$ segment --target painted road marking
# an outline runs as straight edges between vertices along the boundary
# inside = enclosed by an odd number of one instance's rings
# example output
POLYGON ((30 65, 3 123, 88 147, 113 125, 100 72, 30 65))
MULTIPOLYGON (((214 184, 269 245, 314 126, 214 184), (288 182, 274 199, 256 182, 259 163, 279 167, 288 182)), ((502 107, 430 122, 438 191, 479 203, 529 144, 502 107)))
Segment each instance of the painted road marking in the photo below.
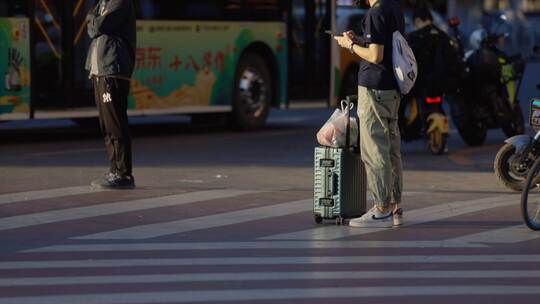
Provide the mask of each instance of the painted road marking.
POLYGON ((496 229, 449 239, 447 240, 453 242, 460 242, 483 243, 498 243, 507 244, 523 242, 532 240, 540 238, 540 234, 527 228, 524 224, 521 225, 513 226, 500 229, 496 229))
POLYGON ((146 303, 153 303, 159 298, 159 302, 184 303, 188 302, 235 301, 280 300, 311 299, 358 298, 375 297, 390 297, 460 295, 484 295, 488 296, 501 295, 540 295, 540 288, 535 284, 522 286, 509 285, 470 285, 462 286, 456 285, 444 286, 417 286, 367 287, 312 288, 280 289, 250 289, 218 290, 184 291, 144 292, 76 295, 44 296, 0 298, 0 303, 35 304, 79 303, 92 304, 106 304, 129 303, 133 304, 146 303))
POLYGON ((220 189, 216 190, 211 190, 192 192, 160 197, 110 203, 84 207, 80 207, 36 213, 15 216, 0 219, 0 230, 4 230, 20 228, 32 226, 86 218, 124 213, 132 211, 137 211, 157 208, 162 207, 174 206, 196 202, 224 198, 237 196, 259 192, 260 191, 242 190, 231 190, 220 189))
POLYGON ((107 284, 165 283, 202 282, 225 281, 267 281, 277 280, 281 281, 296 280, 344 280, 367 279, 423 279, 427 278, 440 279, 449 279, 460 278, 464 279, 515 278, 540 278, 540 270, 481 270, 453 271, 446 270, 442 271, 354 271, 294 272, 251 272, 217 273, 198 273, 162 274, 92 276, 42 277, 28 277, 4 278, 0 279, 0 287, 41 286, 68 285, 107 284))
POLYGON ((29 201, 41 199, 45 199, 85 194, 99 192, 106 190, 94 190, 89 186, 77 186, 75 187, 71 187, 52 189, 21 192, 2 194, 0 194, 0 205, 13 203, 16 202, 29 201))
MULTIPOLYGON (((174 234, 235 224, 264 219, 273 217, 284 216, 308 211, 313 209, 313 199, 304 199, 280 204, 236 211, 182 220, 153 224, 136 226, 122 229, 76 237, 76 239, 143 239, 154 238, 174 234)), ((418 192, 410 192, 406 195, 418 194, 418 192)))
POLYGON ((256 241, 254 242, 200 242, 188 243, 184 242, 178 243, 143 243, 111 244, 80 244, 51 246, 27 250, 23 252, 85 252, 150 251, 185 250, 235 250, 258 249, 320 249, 343 248, 486 248, 486 245, 443 241, 256 241))
MULTIPOLYGON (((465 201, 459 201, 417 209, 409 210, 405 210, 404 218, 405 222, 404 226, 410 226, 449 218, 461 215, 485 210, 494 208, 511 206, 519 203, 519 195, 511 194, 513 195, 502 195, 465 201)), ((276 235, 259 238, 265 240, 333 240, 352 236, 361 235, 388 230, 393 228, 380 228, 366 229, 337 226, 324 226, 290 233, 276 235)))
POLYGON ((12 261, 0 262, 0 269, 42 269, 75 268, 118 267, 179 266, 184 266, 189 265, 193 266, 226 265, 275 265, 324 264, 375 264, 394 263, 403 264, 412 263, 416 264, 433 263, 449 264, 456 263, 540 263, 540 255, 450 255, 446 256, 440 255, 402 255, 398 256, 311 256, 289 257, 228 257, 206 258, 160 258, 136 259, 71 260, 18 261, 12 261))
POLYGON ((143 239, 152 238, 191 231, 218 227, 274 217, 283 216, 302 212, 311 209, 312 199, 304 199, 275 205, 253 208, 199 217, 168 222, 145 225, 141 225, 123 229, 94 234, 78 237, 75 239, 143 239))

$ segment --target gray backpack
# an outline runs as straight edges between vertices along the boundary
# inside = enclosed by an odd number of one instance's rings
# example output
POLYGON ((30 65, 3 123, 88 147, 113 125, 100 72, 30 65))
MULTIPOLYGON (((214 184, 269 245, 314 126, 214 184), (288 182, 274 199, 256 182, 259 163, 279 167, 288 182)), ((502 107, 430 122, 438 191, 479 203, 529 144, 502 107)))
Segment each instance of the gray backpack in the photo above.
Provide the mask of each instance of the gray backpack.
POLYGON ((418 66, 413 52, 409 45, 403 36, 398 30, 393 33, 392 54, 393 68, 395 77, 402 94, 408 94, 414 85, 418 74, 418 66))

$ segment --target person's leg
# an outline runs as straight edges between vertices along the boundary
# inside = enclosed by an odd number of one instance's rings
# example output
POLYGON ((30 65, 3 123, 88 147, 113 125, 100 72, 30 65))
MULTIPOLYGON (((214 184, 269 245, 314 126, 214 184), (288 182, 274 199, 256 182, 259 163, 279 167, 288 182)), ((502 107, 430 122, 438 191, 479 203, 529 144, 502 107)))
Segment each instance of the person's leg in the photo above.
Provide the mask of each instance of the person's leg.
POLYGON ((392 112, 383 98, 377 91, 370 90, 363 87, 359 87, 358 94, 358 113, 360 125, 360 142, 362 158, 366 169, 368 185, 372 193, 374 200, 376 206, 383 210, 388 208, 391 201, 391 193, 392 177, 390 153, 390 143, 388 119, 392 112))
POLYGON ((122 176, 132 176, 132 163, 131 140, 129 129, 129 123, 127 113, 129 89, 129 81, 124 79, 112 78, 110 86, 111 99, 115 101, 111 103, 112 107, 112 114, 114 117, 113 124, 111 127, 112 140, 113 138, 117 173, 122 176))
POLYGON ((396 100, 398 101, 393 101, 394 105, 391 107, 395 109, 393 113, 393 118, 389 119, 390 152, 391 168, 392 181, 391 204, 395 204, 399 205, 401 203, 403 182, 402 177, 402 169, 401 146, 401 140, 398 122, 398 113, 400 104, 400 100, 396 100))
POLYGON ((134 180, 132 176, 131 151, 131 144, 127 112, 127 107, 129 87, 129 81, 120 79, 107 77, 103 79, 105 89, 101 96, 101 104, 103 123, 106 132, 109 136, 112 149, 113 161, 115 169, 115 176, 104 182, 99 186, 105 188, 134 188, 134 180))
POLYGON ((397 121, 394 121, 394 116, 398 110, 395 106, 399 106, 399 94, 395 91, 385 91, 371 90, 361 87, 358 88, 359 100, 358 113, 360 124, 360 131, 362 159, 365 165, 368 184, 373 196, 376 205, 360 218, 352 219, 348 224, 353 227, 374 228, 388 228, 393 226, 393 213, 390 209, 392 200, 394 181, 392 166, 391 149, 392 145, 391 140, 391 134, 397 131, 399 135, 397 127, 397 121))
POLYGON ((99 123, 101 132, 104 137, 104 140, 107 152, 110 165, 109 172, 112 173, 117 173, 116 163, 114 149, 114 144, 107 129, 106 122, 108 114, 104 105, 103 98, 105 92, 107 92, 107 86, 104 78, 97 77, 93 77, 94 91, 94 99, 98 110, 99 118, 99 123))
POLYGON ((394 118, 389 120, 390 136, 390 156, 392 168, 391 170, 392 174, 392 187, 390 208, 393 214, 393 226, 399 226, 403 224, 403 211, 401 208, 402 191, 403 185, 402 166, 401 151, 400 152, 401 145, 401 141, 398 122, 399 109, 400 105, 399 106, 400 101, 398 100, 395 105, 396 115, 394 118))

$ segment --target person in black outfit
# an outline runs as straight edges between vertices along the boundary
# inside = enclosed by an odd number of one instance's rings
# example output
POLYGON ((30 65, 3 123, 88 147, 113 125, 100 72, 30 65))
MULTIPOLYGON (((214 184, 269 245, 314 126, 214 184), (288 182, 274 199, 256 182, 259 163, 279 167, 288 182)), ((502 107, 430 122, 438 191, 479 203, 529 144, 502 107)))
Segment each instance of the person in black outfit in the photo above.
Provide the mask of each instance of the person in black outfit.
POLYGON ((426 106, 425 101, 426 97, 432 97, 442 96, 446 94, 455 94, 458 88, 460 70, 463 64, 457 47, 447 34, 439 28, 433 22, 433 17, 429 8, 425 7, 417 8, 413 13, 413 20, 416 30, 408 35, 408 41, 415 55, 418 66, 418 77, 414 87, 412 93, 420 102, 420 109, 424 117, 423 122, 430 113, 426 113, 426 106))
POLYGON ((86 63, 86 69, 88 70, 94 86, 95 100, 99 114, 100 127, 104 136, 111 169, 102 177, 90 183, 95 188, 126 189, 136 187, 132 173, 132 162, 131 141, 127 113, 130 80, 134 67, 136 40, 135 9, 132 0, 100 0, 96 6, 87 16, 88 26, 88 34, 92 40, 86 63))

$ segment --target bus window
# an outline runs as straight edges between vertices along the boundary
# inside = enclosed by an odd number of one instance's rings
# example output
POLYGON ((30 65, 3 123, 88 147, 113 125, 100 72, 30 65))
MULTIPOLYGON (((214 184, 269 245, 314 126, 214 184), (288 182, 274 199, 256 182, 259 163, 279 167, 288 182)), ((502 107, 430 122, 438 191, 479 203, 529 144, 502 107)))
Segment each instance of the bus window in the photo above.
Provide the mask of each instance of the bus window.
POLYGON ((258 21, 267 20, 279 20, 283 18, 283 11, 285 8, 285 1, 279 0, 226 0, 225 2, 226 18, 230 20, 254 20, 258 21))
POLYGON ((215 20, 221 18, 222 6, 222 1, 209 0, 189 1, 184 1, 178 2, 167 0, 141 0, 140 3, 139 15, 141 19, 152 20, 215 20))
POLYGON ((291 87, 290 96, 293 98, 312 98, 325 97, 327 93, 329 72, 329 55, 330 37, 323 32, 330 28, 330 22, 328 5, 331 1, 321 0, 314 1, 302 0, 292 0, 292 7, 290 24, 291 30, 291 41, 290 45, 291 49, 290 76, 291 87), (306 92, 309 92, 310 96, 306 96, 306 92))
POLYGON ((28 5, 27 1, 19 0, 0 0, 0 17, 22 17, 27 16, 28 9, 28 5))
POLYGON ((36 31, 34 38, 34 71, 39 71, 38 76, 39 81, 33 82, 33 86, 38 93, 33 99, 34 106, 38 108, 58 108, 64 106, 62 87, 61 67, 62 49, 62 22, 61 18, 62 14, 62 1, 57 0, 51 1, 43 1, 35 0, 34 22, 36 31))
POLYGON ((0 17, 9 17, 9 4, 8 2, 4 0, 5 1, 0 1, 0 17))

